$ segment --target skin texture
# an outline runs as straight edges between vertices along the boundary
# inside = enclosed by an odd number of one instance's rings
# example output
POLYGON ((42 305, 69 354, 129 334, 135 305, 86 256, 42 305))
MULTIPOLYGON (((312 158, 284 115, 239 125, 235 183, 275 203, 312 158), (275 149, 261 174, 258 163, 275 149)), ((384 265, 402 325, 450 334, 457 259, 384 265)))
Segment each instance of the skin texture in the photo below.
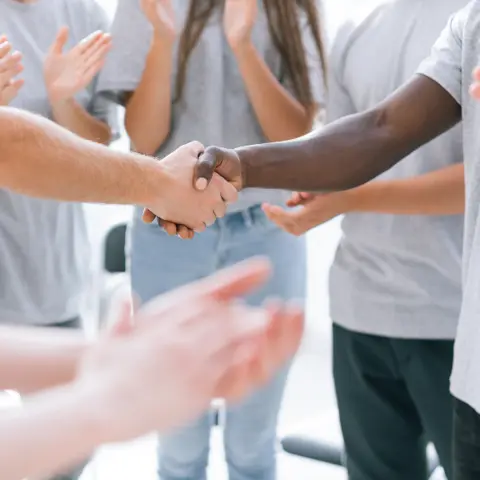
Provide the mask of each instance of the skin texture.
POLYGON ((362 186, 349 190, 324 194, 294 193, 287 203, 288 209, 273 205, 264 205, 263 209, 268 218, 286 231, 297 236, 342 214, 349 213, 371 213, 401 215, 448 215, 463 214, 465 209, 465 191, 464 164, 457 164, 413 178, 370 182, 362 186))
POLYGON ((350 189, 365 183, 391 167, 413 151, 457 124, 461 119, 461 108, 449 93, 435 82, 423 76, 415 76, 412 80, 371 111, 346 117, 297 140, 244 147, 234 150, 228 150, 210 147, 199 160, 196 171, 196 181, 204 179, 208 180, 214 171, 231 181, 239 189, 248 187, 279 188, 300 191, 333 191, 350 189))
POLYGON ((54 359, 66 358, 71 366, 71 382, 32 397, 19 409, 2 411, 0 415, 0 474, 3 479, 37 478, 63 470, 80 459, 89 455, 94 448, 104 443, 124 441, 155 430, 167 432, 192 419, 207 407, 213 397, 224 397, 231 401, 237 401, 268 380, 278 368, 294 354, 300 342, 303 330, 303 314, 297 307, 273 304, 260 309, 253 309, 237 302, 236 298, 262 285, 269 277, 269 264, 259 258, 237 266, 158 298, 137 313, 129 327, 130 308, 123 311, 122 327, 91 345, 53 331, 37 336, 37 332, 19 332, 6 328, 0 330, 0 361, 20 366, 17 384, 5 368, 0 371, 0 385, 29 385, 34 389, 56 385, 69 379, 65 367, 56 363, 59 375, 55 377, 54 359), (13 341, 20 347, 18 351, 7 345, 13 341), (33 373, 44 379, 43 383, 33 377, 33 373))
POLYGON ((235 188, 217 177, 209 188, 202 193, 192 189, 192 178, 197 157, 203 150, 203 146, 196 142, 183 146, 161 161, 138 154, 114 152, 103 146, 83 139, 48 120, 27 112, 7 107, 0 107, 0 142, 2 146, 2 155, 0 159, 0 187, 10 189, 33 197, 50 198, 63 201, 142 205, 161 216, 186 225, 200 231, 213 220, 217 211, 221 214, 225 201, 235 201, 237 196, 235 188))
MULTIPOLYGON (((235 57, 252 108, 266 138, 270 141, 281 141, 293 139, 309 132, 319 107, 312 98, 307 68, 302 62, 298 50, 303 53, 300 30, 295 31, 295 39, 290 38, 289 48, 278 47, 286 66, 290 63, 284 59, 294 57, 299 59, 295 67, 298 71, 293 83, 300 84, 295 96, 277 80, 252 42, 251 34, 259 13, 257 0, 227 0, 224 7, 223 27, 228 44, 235 57), (303 104, 296 96, 304 99, 303 104), (292 52, 293 44, 297 50, 292 52)), ((196 31, 189 22, 185 27, 185 31, 179 33, 175 28, 175 20, 171 0, 142 0, 142 8, 154 31, 153 37, 142 78, 135 92, 128 92, 125 121, 126 129, 136 150, 143 153, 154 154, 168 136, 171 126, 171 97, 172 49, 176 38, 180 35, 180 46, 185 38, 190 38, 191 31, 196 31)), ((281 39, 285 37, 285 18, 297 13, 294 2, 288 1, 280 5, 274 0, 270 0, 264 3, 267 16, 280 21, 281 39)), ((184 239, 192 239, 194 232, 185 225, 177 225, 159 218, 158 223, 171 235, 177 235, 184 239)), ((307 10, 314 12, 310 17, 310 27, 317 31, 316 9, 308 5, 307 10)), ((187 52, 180 62, 178 79, 182 78, 189 57, 187 52)), ((323 47, 319 36, 317 40, 318 55, 323 62, 323 47)), ((155 215, 145 211, 144 221, 149 223, 155 220, 155 215)), ((182 85, 177 85, 177 89, 182 93, 182 85)), ((192 22, 203 24, 203 19, 192 22)), ((292 36, 292 25, 288 28, 292 36)), ((211 10, 203 15, 211 15, 211 10)), ((319 78, 323 75, 319 68, 319 78)))

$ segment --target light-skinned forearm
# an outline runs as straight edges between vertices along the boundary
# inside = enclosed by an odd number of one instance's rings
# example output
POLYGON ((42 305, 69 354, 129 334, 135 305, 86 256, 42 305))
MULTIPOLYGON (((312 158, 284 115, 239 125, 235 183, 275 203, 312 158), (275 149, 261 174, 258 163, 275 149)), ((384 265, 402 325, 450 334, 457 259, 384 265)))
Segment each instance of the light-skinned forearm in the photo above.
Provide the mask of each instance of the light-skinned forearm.
POLYGON ((116 152, 104 146, 83 139, 50 121, 39 116, 23 111, 7 107, 0 107, 0 143, 2 147, 2 154, 0 158, 0 187, 10 189, 30 196, 67 201, 101 203, 149 205, 153 197, 158 199, 158 194, 165 186, 166 178, 159 165, 154 159, 136 154, 116 152))
POLYGON ((288 142, 270 143, 236 149, 241 162, 243 187, 276 188, 300 191, 327 191, 344 190, 356 187, 376 177, 418 148, 455 125, 461 120, 461 108, 451 95, 438 84, 431 79, 418 75, 376 108, 367 112, 347 117, 319 129, 314 134, 288 142))
POLYGON ((81 332, 53 329, 0 327, 0 390, 14 390, 22 393, 29 393, 70 382, 74 378, 78 361, 89 344, 81 332))
POLYGON ((108 125, 89 114, 82 106, 77 103, 74 98, 64 100, 51 103, 52 113, 54 121, 65 128, 85 139, 97 142, 103 144, 109 144, 111 139, 111 130, 108 125))
POLYGON ((381 180, 368 183, 360 187, 344 192, 347 197, 348 212, 365 212, 402 215, 448 215, 463 214, 465 209, 465 191, 464 168, 463 164, 457 164, 416 177, 398 180, 381 180))
POLYGON ((275 77, 257 51, 252 43, 245 43, 233 49, 248 96, 262 130, 268 141, 279 141, 288 140, 302 136, 311 130, 315 112, 315 108, 313 104, 310 110, 306 108, 291 95, 280 83, 275 77))
POLYGON ((138 152, 150 155, 154 155, 169 134, 171 119, 171 101, 172 47, 168 40, 160 39, 154 35, 141 80, 138 86, 127 102, 125 116, 125 127, 134 148, 138 152))
POLYGON ((97 445, 103 441, 96 419, 91 420, 97 407, 97 398, 74 387, 64 387, 35 396, 25 401, 24 405, 18 408, 0 410, 0 477, 4 480, 17 480, 27 478, 44 478, 56 472, 63 471, 88 457, 97 445))

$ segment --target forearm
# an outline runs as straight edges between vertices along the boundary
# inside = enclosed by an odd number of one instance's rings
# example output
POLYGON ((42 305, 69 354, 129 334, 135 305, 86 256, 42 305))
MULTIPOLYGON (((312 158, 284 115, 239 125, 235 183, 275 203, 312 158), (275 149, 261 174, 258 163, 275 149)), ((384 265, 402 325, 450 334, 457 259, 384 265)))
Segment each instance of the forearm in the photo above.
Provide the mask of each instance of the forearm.
POLYGON ((313 123, 314 105, 310 111, 300 103, 280 84, 251 43, 239 46, 234 51, 243 81, 256 116, 266 138, 271 142, 287 140, 299 137, 309 132, 313 123))
POLYGON ((375 109, 368 112, 347 117, 318 130, 313 134, 291 141, 237 148, 242 167, 242 187, 278 188, 302 191, 332 191, 353 188, 367 182, 392 166, 416 149, 450 128, 461 120, 461 109, 451 96, 436 83, 425 77, 417 77, 375 109))
POLYGON ((0 187, 10 189, 29 196, 48 198, 64 201, 103 203, 148 205, 152 197, 156 197, 165 185, 165 175, 154 159, 134 154, 113 151, 101 145, 82 139, 61 127, 41 117, 19 110, 2 106, 0 110, 0 143, 2 147, 2 154, 0 158, 0 187))
POLYGON ((448 215, 463 214, 465 207, 465 192, 464 169, 463 164, 458 164, 412 178, 397 180, 375 181, 349 191, 344 192, 348 197, 349 211, 358 212, 366 212, 403 215, 448 215))
POLYGON ((158 39, 154 35, 151 48, 147 58, 142 78, 137 88, 127 103, 125 117, 125 126, 134 148, 138 152, 150 155, 154 155, 168 135, 170 130, 171 114, 171 84, 172 62, 172 46, 165 40, 158 39))
POLYGON ((23 393, 28 393, 70 382, 74 378, 78 361, 88 346, 88 342, 80 332, 51 329, 2 327, 0 331, 0 390, 13 390, 23 393))
POLYGON ((97 142, 103 144, 109 144, 111 139, 111 130, 109 126, 103 122, 95 118, 91 115, 73 99, 69 99, 51 103, 53 118, 55 122, 74 133, 85 139, 97 142))
POLYGON ((48 392, 27 400, 22 407, 0 411, 0 477, 4 480, 18 480, 24 478, 44 478, 54 473, 65 470, 89 456, 97 445, 101 443, 102 436, 95 420, 92 420, 92 414, 96 409, 96 398, 92 395, 86 395, 72 387, 67 387, 48 392))

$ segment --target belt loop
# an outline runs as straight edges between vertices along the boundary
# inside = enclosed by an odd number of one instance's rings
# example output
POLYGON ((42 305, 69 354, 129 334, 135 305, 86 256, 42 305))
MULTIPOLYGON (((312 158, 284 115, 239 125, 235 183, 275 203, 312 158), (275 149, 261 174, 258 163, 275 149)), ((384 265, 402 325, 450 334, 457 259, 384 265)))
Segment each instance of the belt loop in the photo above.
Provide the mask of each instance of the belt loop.
POLYGON ((242 211, 242 215, 245 223, 245 225, 247 228, 251 228, 253 225, 254 221, 251 207, 242 211))

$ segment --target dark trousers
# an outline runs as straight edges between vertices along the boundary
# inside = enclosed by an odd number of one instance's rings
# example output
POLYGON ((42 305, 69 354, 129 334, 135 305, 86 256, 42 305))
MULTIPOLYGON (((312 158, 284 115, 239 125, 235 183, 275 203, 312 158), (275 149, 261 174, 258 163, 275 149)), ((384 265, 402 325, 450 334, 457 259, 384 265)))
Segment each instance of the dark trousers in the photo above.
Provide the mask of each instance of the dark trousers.
MULTIPOLYGON (((62 474, 58 474, 50 477, 48 480, 78 480, 82 474, 85 467, 88 463, 88 459, 80 465, 75 467, 70 470, 62 474)), ((82 324, 81 319, 78 317, 69 320, 48 325, 48 327, 61 328, 78 329, 82 329, 82 324)))
POLYGON ((453 355, 453 341, 421 340, 403 340, 356 333, 334 325, 333 330, 333 360, 334 376, 341 426, 344 439, 349 480, 426 480, 428 476, 426 453, 427 440, 434 444, 447 477, 452 480, 453 399, 449 393, 449 377, 451 372, 453 355))
POLYGON ((472 408, 459 400, 455 399, 454 404, 454 445, 453 449, 454 467, 454 480, 476 480, 480 479, 480 415, 472 408))

